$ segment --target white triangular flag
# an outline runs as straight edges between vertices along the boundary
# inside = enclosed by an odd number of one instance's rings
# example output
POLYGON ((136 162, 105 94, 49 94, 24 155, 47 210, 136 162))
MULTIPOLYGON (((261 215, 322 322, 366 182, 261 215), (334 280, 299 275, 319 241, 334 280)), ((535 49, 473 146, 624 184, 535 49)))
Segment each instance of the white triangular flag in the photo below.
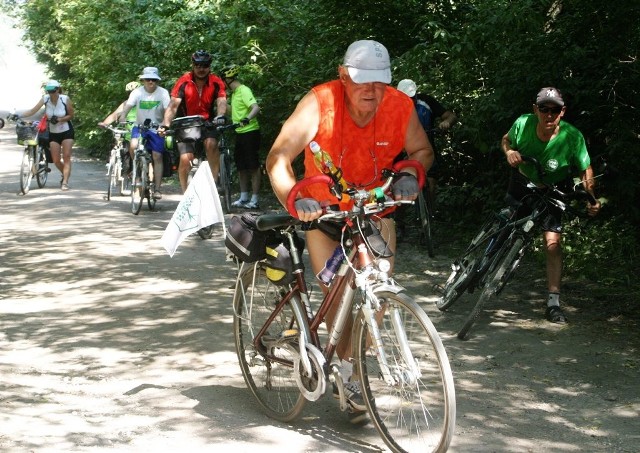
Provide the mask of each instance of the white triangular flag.
POLYGON ((175 211, 161 239, 162 244, 169 255, 173 256, 178 246, 186 237, 202 228, 221 221, 224 229, 224 217, 217 189, 208 163, 204 162, 199 167, 194 176, 175 211))

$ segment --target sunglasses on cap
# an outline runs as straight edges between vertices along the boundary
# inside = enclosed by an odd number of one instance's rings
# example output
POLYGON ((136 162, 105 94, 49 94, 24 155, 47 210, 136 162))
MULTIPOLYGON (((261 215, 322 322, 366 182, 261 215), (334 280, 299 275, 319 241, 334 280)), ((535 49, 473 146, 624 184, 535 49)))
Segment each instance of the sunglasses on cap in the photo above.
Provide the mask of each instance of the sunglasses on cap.
POLYGON ((46 89, 47 93, 55 93, 57 90, 57 88, 53 88, 55 89, 47 90, 46 89))
POLYGON ((559 106, 555 107, 551 107, 542 105, 538 105, 537 108, 540 113, 546 114, 550 113, 554 114, 558 114, 562 111, 562 107, 559 106))

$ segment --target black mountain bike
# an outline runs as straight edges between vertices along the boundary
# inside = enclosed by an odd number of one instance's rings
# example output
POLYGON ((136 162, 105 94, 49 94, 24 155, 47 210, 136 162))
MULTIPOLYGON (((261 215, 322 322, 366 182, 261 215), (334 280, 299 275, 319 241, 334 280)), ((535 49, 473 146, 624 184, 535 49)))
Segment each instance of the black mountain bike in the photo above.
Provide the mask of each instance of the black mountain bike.
MULTIPOLYGON (((464 339, 478 317, 487 301, 492 297, 499 294, 510 279, 528 248, 536 236, 550 206, 554 206, 569 214, 581 217, 586 215, 570 205, 572 200, 587 200, 593 205, 597 201, 585 191, 581 183, 575 185, 572 193, 565 193, 555 185, 537 185, 531 182, 527 186, 530 192, 520 203, 512 204, 489 216, 462 255, 452 263, 452 271, 443 289, 443 294, 435 303, 441 311, 447 310, 465 291, 471 293, 480 288, 481 294, 458 334, 458 339, 464 339)), ((524 161, 534 163, 541 180, 545 173, 536 159, 523 156, 524 161)))

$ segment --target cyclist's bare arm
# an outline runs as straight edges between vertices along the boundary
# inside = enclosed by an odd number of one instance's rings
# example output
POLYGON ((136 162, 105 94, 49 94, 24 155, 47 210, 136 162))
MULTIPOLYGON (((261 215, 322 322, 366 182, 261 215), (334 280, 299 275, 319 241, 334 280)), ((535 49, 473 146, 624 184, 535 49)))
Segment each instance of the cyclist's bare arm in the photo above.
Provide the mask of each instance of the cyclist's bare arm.
POLYGON ((117 121, 119 114, 121 113, 126 101, 124 101, 101 122, 98 123, 99 126, 103 127, 117 121))
POLYGON ((587 211, 590 216, 595 216, 599 212, 601 205, 599 201, 595 196, 594 190, 595 186, 595 179, 593 170, 590 164, 584 171, 580 173, 580 178, 585 189, 589 194, 591 194, 596 201, 596 203, 594 204, 587 203, 587 211))
POLYGON ((227 105, 227 98, 225 97, 218 97, 216 100, 216 114, 219 116, 224 116, 226 115, 227 105))
POLYGON ((38 112, 42 107, 44 104, 42 97, 37 104, 31 109, 27 111, 23 112, 22 111, 21 117, 26 118, 31 116, 38 112))
POLYGON ((503 137, 501 141, 501 147, 510 166, 515 167, 519 165, 523 162, 521 154, 518 151, 511 148, 511 141, 507 133, 503 137))
MULTIPOLYGON (((284 124, 267 157, 266 164, 267 171, 274 191, 281 204, 286 208, 287 204, 287 197, 291 189, 296 183, 295 175, 291 164, 296 157, 302 153, 305 147, 317 134, 319 119, 319 107, 315 95, 310 91, 301 100, 294 111, 284 124)), ((316 217, 321 215, 320 211, 316 217)))
POLYGON ((177 110, 180 105, 182 101, 182 98, 172 97, 171 98, 170 102, 164 113, 163 125, 168 127, 176 116, 177 110))
MULTIPOLYGON (((433 149, 419 120, 415 109, 413 109, 409 121, 405 138, 404 148, 408 155, 409 159, 418 161, 422 164, 426 174, 433 163, 434 157, 433 149)), ((415 171, 412 169, 408 169, 404 171, 410 172, 415 175, 415 171)))

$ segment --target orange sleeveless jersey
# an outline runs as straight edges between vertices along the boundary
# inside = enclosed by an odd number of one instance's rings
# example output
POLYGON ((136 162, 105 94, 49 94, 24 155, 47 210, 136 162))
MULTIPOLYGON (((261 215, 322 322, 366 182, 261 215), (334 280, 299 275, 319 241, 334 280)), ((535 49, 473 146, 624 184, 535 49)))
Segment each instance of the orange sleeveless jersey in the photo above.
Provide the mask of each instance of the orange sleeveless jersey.
MULTIPOLYGON (((409 119, 414 107, 410 98, 390 86, 386 88, 383 99, 373 119, 364 127, 357 126, 346 109, 344 87, 338 79, 312 88, 320 109, 320 122, 317 135, 313 138, 331 157, 334 165, 342 169, 344 180, 360 189, 370 189, 379 185, 383 169, 392 167, 394 160, 403 149, 409 119)), ((328 201, 333 205, 338 201, 325 186, 314 184, 306 189, 302 196, 313 198, 321 202, 328 201)), ((305 177, 321 174, 314 161, 313 154, 307 144, 304 153, 305 177)), ((340 209, 350 209, 352 205, 352 201, 340 203, 340 209)))

